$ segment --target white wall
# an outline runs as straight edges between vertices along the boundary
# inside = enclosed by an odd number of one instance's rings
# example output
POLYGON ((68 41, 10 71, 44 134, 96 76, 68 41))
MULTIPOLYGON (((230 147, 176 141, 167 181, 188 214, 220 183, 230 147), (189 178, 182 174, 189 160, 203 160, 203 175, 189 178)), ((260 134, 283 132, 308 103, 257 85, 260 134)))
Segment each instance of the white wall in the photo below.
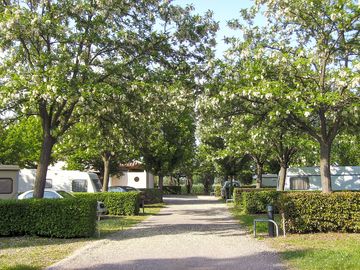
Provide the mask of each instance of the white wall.
POLYGON ((125 172, 120 176, 111 176, 110 183, 109 181, 109 186, 130 186, 136 188, 154 188, 154 176, 150 173, 148 173, 145 171, 141 172, 125 172), (135 181, 135 177, 136 177, 140 178, 138 182, 135 181))

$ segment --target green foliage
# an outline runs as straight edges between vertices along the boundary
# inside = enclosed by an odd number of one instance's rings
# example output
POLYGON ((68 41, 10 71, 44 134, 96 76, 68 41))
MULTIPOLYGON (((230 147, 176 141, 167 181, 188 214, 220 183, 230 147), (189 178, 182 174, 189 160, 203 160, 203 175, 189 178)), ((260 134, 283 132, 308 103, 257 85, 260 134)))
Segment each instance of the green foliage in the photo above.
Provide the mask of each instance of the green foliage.
POLYGON ((201 195, 205 194, 204 185, 202 184, 195 184, 191 186, 193 187, 192 188, 191 193, 194 194, 201 195))
POLYGON ((267 212, 266 207, 269 203, 275 207, 275 211, 277 211, 277 200, 280 194, 281 193, 272 188, 263 188, 259 189, 249 188, 235 188, 233 195, 235 205, 241 208, 246 213, 252 214, 263 213, 267 212))
POLYGON ((28 117, 15 122, 9 125, 5 128, 0 127, 0 164, 16 164, 22 167, 34 167, 39 158, 40 154, 41 142, 41 124, 38 118, 34 117, 28 117))
POLYGON ((221 197, 221 190, 222 186, 218 184, 217 184, 213 185, 213 187, 214 193, 216 197, 221 197))
POLYGON ((97 202, 93 199, 89 198, 87 199, 63 199, 59 200, 49 199, 43 199, 39 200, 35 199, 21 200, 0 200, 0 214, 1 218, 0 227, 0 235, 4 236, 25 235, 36 235, 41 236, 62 238, 85 237, 89 237, 93 235, 96 229, 96 208, 97 202))
POLYGON ((332 231, 337 232, 360 232, 360 192, 337 192, 328 194, 324 194, 311 192, 286 192, 279 198, 279 207, 281 212, 284 212, 285 216, 286 231, 297 233, 328 232, 332 231))
POLYGON ((140 196, 140 192, 99 192, 97 193, 74 193, 75 196, 81 198, 92 198, 97 200, 103 202, 108 210, 110 215, 139 215, 140 196))
POLYGON ((157 189, 140 189, 144 200, 145 205, 146 204, 150 204, 159 203, 163 202, 163 193, 161 190, 157 189))
POLYGON ((172 194, 178 194, 178 195, 182 193, 181 186, 163 186, 163 194, 169 195, 172 194))

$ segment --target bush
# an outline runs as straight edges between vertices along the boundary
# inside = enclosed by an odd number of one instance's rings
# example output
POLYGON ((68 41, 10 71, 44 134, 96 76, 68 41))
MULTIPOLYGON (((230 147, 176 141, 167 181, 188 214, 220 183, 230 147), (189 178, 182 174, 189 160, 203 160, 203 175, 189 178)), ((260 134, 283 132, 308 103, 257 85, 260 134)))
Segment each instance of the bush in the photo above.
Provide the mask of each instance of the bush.
POLYGON ((205 193, 204 189, 204 185, 202 184, 194 184, 192 187, 191 193, 194 194, 200 195, 204 195, 205 193))
POLYGON ((274 190, 268 191, 270 190, 266 191, 260 191, 244 192, 242 196, 242 202, 243 200, 242 206, 244 213, 251 214, 267 213, 267 205, 272 205, 274 208, 274 212, 278 212, 278 199, 281 194, 282 193, 274 190))
MULTIPOLYGON (((204 189, 204 185, 202 184, 194 184, 191 189, 190 194, 200 195, 204 195, 205 194, 204 189)), ((188 194, 187 190, 187 186, 186 185, 182 185, 181 188, 181 194, 188 194)))
POLYGON ((297 233, 322 232, 351 232, 360 233, 360 192, 337 192, 329 194, 306 192, 284 192, 279 199, 279 203, 280 211, 284 213, 285 219, 285 226, 287 231, 297 233))
POLYGON ((92 198, 103 202, 108 210, 110 215, 139 215, 140 196, 140 192, 109 192, 87 193, 81 193, 77 192, 79 193, 74 193, 75 196, 81 198, 92 198))
POLYGON ((214 191, 214 195, 217 197, 221 197, 221 190, 222 186, 219 184, 214 184, 213 187, 214 191))
POLYGON ((275 188, 262 188, 258 189, 250 188, 246 188, 240 187, 242 188, 235 188, 233 192, 234 205, 238 206, 242 207, 244 202, 243 200, 243 196, 241 196, 245 193, 254 192, 273 191, 277 191, 276 190, 275 188))
POLYGON ((95 233, 96 227, 96 210, 97 202, 93 199, 61 199, 57 200, 51 199, 29 199, 25 200, 0 200, 0 214, 1 218, 0 227, 0 236, 30 235, 36 235, 41 236, 62 238, 85 237, 90 237, 95 233))
POLYGON ((140 189, 144 197, 144 203, 146 204, 150 204, 159 203, 163 202, 163 194, 161 190, 157 189, 140 189))
POLYGON ((181 186, 163 186, 163 194, 170 195, 180 195, 181 193, 181 186))

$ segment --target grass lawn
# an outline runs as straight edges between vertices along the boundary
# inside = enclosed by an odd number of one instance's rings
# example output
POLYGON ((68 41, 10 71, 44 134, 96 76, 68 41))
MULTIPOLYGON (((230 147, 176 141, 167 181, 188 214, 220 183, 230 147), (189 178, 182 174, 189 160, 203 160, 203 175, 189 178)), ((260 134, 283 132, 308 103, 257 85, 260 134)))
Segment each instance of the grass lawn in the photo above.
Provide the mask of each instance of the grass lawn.
MULTIPOLYGON (((267 234, 267 223, 259 223, 257 231, 263 235, 260 239, 265 241, 271 246, 278 250, 284 262, 292 269, 305 270, 309 269, 313 270, 322 269, 330 270, 347 269, 356 270, 360 269, 360 234, 330 233, 304 234, 287 234, 286 237, 271 238, 265 237, 267 234)), ((247 228, 250 233, 253 233, 253 218, 265 218, 267 215, 247 215, 232 207, 230 210, 236 219, 247 228)), ((278 215, 274 217, 278 224, 280 224, 280 218, 278 215)))
MULTIPOLYGON (((66 257, 79 248, 91 242, 99 239, 97 237, 85 239, 86 238, 72 239, 44 238, 40 237, 24 236, 19 237, 0 237, 0 270, 37 270, 42 269, 66 257)), ((105 216, 99 223, 100 240, 113 233, 131 227, 146 219, 146 218, 159 212, 163 205, 164 204, 155 204, 151 205, 146 205, 144 214, 142 213, 138 216, 105 216)))

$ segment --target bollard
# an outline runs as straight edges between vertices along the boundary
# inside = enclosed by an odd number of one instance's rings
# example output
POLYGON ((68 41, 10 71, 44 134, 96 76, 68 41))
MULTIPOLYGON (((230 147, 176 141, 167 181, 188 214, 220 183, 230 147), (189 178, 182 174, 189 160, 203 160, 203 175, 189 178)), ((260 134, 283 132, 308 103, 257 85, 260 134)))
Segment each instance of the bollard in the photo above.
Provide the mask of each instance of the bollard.
MULTIPOLYGON (((273 206, 271 205, 267 205, 267 209, 268 219, 270 220, 274 220, 274 213, 273 206)), ((274 224, 271 222, 269 222, 268 225, 268 229, 269 237, 275 237, 274 228, 274 224)))

